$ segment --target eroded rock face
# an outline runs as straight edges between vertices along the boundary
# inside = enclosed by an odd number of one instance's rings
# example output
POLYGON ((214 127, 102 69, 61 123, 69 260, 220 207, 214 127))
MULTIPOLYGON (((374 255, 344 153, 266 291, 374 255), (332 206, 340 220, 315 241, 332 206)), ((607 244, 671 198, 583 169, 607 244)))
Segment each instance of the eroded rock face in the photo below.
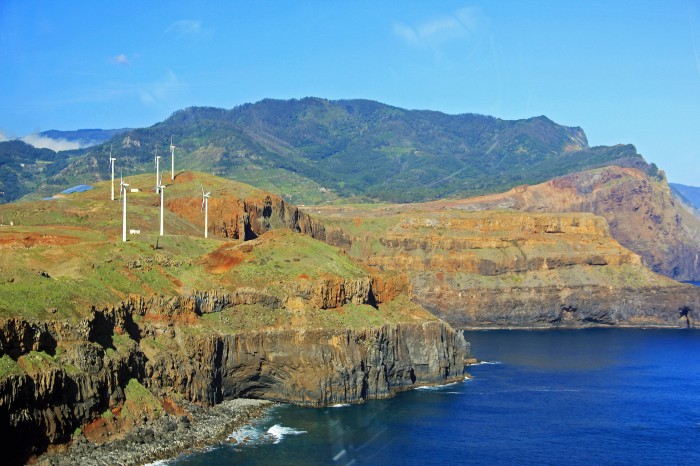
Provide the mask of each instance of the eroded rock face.
POLYGON ((605 218, 610 226, 610 233, 620 244, 640 255, 645 265, 656 272, 677 280, 700 280, 700 220, 679 205, 674 198, 666 181, 651 177, 637 169, 611 166, 595 170, 571 174, 534 186, 524 186, 505 193, 444 203, 443 207, 467 210, 479 210, 504 208, 530 212, 590 212, 605 218))
MULTIPOLYGON (((11 319, 0 322, 1 355, 11 355, 23 370, 0 377, 0 432, 12 462, 21 461, 53 444, 67 442, 76 429, 110 409, 117 409, 125 399, 124 390, 130 380, 135 379, 163 399, 176 395, 187 400, 211 405, 233 397, 255 397, 313 406, 322 406, 335 403, 357 403, 368 399, 388 397, 397 391, 420 385, 461 379, 468 347, 462 335, 439 320, 371 327, 362 330, 328 329, 284 329, 231 334, 188 330, 205 314, 220 312, 221 308, 237 303, 265 304, 270 297, 252 290, 232 294, 200 293, 187 297, 173 298, 132 296, 114 309, 95 310, 89 319, 73 323, 33 322, 11 319), (144 347, 140 342, 163 335, 170 343, 170 348, 159 351, 144 347)), ((334 293, 332 285, 320 291, 315 299, 329 303, 371 296, 372 279, 359 284, 363 289, 334 293)), ((387 293, 390 286, 382 288, 378 293, 387 293)), ((276 300, 271 306, 282 304, 276 300)))
POLYGON ((700 296, 695 287, 680 284, 675 287, 638 287, 620 288, 597 284, 574 286, 513 287, 509 289, 489 287, 459 291, 447 288, 421 294, 419 300, 427 308, 432 310, 457 328, 540 328, 563 327, 613 326, 649 327, 654 326, 681 328, 698 326, 697 310, 700 306, 700 296), (688 314, 682 312, 684 306, 694 310, 688 314))
POLYGON ((422 384, 459 379, 462 373, 466 351, 466 344, 461 333, 455 332, 443 323, 435 321, 415 325, 387 326, 364 330, 332 331, 328 330, 290 331, 271 331, 240 335, 215 336, 203 339, 188 339, 183 347, 186 357, 164 353, 147 364, 148 381, 160 389, 178 386, 189 399, 214 404, 231 397, 254 397, 311 406, 322 406, 338 403, 355 403, 368 399, 389 397, 396 391, 422 384))
MULTIPOLYGON (((334 228, 329 228, 295 206, 285 202, 281 197, 266 193, 257 197, 252 197, 241 199, 233 195, 221 196, 209 200, 209 233, 224 238, 246 241, 254 239, 268 231, 277 228, 286 228, 338 246, 349 245, 349 239, 341 230, 334 228)), ((168 201, 167 208, 194 224, 203 224, 199 199, 182 198, 168 201)))
POLYGON ((506 211, 475 211, 458 208, 465 206, 456 200, 457 207, 436 209, 436 204, 401 206, 379 212, 365 209, 358 211, 323 210, 329 223, 348 232, 352 245, 347 252, 369 265, 384 271, 393 270, 408 275, 416 301, 457 328, 499 327, 657 326, 678 327, 695 326, 700 308, 700 288, 680 283, 654 273, 644 266, 642 258, 614 240, 605 218, 587 213, 553 213, 506 211), (375 234, 366 236, 358 225, 375 234))

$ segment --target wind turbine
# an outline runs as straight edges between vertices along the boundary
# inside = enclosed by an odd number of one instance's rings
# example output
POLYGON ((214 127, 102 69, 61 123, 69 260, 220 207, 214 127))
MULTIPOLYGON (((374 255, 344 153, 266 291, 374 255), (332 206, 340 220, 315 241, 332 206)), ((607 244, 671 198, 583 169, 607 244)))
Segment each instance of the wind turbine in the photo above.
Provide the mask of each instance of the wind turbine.
POLYGON ((171 181, 174 180, 174 153, 175 147, 173 144, 172 135, 171 137, 171 143, 170 147, 171 155, 171 181))
POLYGON ((127 242, 127 219, 126 215, 127 197, 127 189, 129 185, 128 183, 124 183, 123 179, 120 175, 120 196, 123 191, 123 225, 122 238, 123 242, 127 242))
POLYGON ((163 226, 164 222, 164 190, 166 186, 162 184, 162 176, 159 184, 160 190, 160 236, 164 236, 164 230, 163 226))
POLYGON ((203 185, 201 186, 202 192, 202 210, 204 210, 205 214, 205 220, 204 235, 206 239, 208 236, 208 200, 210 196, 211 192, 204 192, 203 185))
POLYGON ((112 158, 112 146, 110 146, 110 153, 109 160, 111 168, 111 201, 115 200, 114 189, 114 171, 116 158, 112 158))
POLYGON ((159 162, 161 157, 157 155, 157 145, 155 148, 155 155, 156 175, 156 192, 159 192, 160 179, 159 166, 159 162))

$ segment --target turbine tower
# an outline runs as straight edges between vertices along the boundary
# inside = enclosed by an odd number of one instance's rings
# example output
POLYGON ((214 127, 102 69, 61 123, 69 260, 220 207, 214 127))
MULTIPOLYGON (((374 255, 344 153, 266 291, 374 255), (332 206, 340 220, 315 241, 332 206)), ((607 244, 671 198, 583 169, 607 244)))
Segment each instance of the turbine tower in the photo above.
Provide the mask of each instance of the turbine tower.
POLYGON ((123 179, 120 176, 120 196, 123 191, 123 219, 122 238, 123 242, 127 242, 127 219, 126 215, 127 197, 127 189, 129 185, 128 183, 124 183, 123 179))
POLYGON ((115 200, 114 179, 114 171, 116 158, 112 158, 112 146, 110 146, 110 153, 109 160, 111 168, 111 201, 115 200))
POLYGON ((174 155, 175 147, 173 144, 172 135, 171 137, 171 142, 170 146, 171 156, 171 181, 174 180, 174 155))
POLYGON ((202 192, 202 210, 204 210, 205 214, 205 218, 204 237, 208 239, 208 200, 210 196, 211 192, 204 192, 203 185, 201 186, 202 192))
POLYGON ((159 170, 160 172, 159 166, 159 162, 161 157, 157 155, 157 145, 155 148, 155 155, 156 175, 156 192, 159 192, 160 179, 160 175, 159 170))
POLYGON ((161 175, 160 186, 160 220, 160 236, 164 236, 164 226, 163 228, 164 222, 164 191, 165 185, 162 184, 162 177, 161 175))

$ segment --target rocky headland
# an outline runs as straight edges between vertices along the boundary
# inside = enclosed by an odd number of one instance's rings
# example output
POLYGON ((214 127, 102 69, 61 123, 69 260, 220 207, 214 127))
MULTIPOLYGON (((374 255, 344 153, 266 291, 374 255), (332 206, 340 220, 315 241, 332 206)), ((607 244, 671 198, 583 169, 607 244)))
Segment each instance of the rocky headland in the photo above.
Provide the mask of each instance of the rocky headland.
MULTIPOLYGON (((134 176, 128 181, 145 189, 129 196, 130 227, 142 232, 122 244, 117 203, 106 201, 109 186, 50 202, 2 205, 3 215, 16 225, 0 230, 0 434, 8 442, 11 462, 20 462, 61 445, 74 444, 66 456, 42 457, 42 461, 91 461, 95 446, 107 442, 129 449, 143 429, 151 429, 156 440, 183 432, 182 450, 202 445, 189 431, 203 408, 242 398, 321 406, 383 398, 412 387, 461 379, 469 348, 458 328, 531 328, 609 326, 695 327, 700 301, 698 289, 653 272, 645 263, 671 275, 693 275, 696 265, 672 258, 693 248, 694 226, 665 194, 663 181, 631 168, 608 167, 489 197, 421 204, 297 208, 276 196, 242 184, 190 172, 181 173, 166 191, 166 237, 156 236, 158 204, 150 188, 152 176, 134 176), (209 205, 209 239, 203 239, 200 184, 213 192, 209 205), (636 229, 641 231, 626 248, 619 243, 636 229)), ((139 461, 176 454, 144 447, 141 454, 115 462, 139 461)), ((237 411, 240 420, 258 409, 237 411)))
MULTIPOLYGON (((194 406, 216 406, 229 399, 252 398, 316 406, 384 398, 415 386, 461 380, 468 346, 461 334, 411 300, 408 279, 402 273, 374 271, 336 248, 298 232, 310 218, 266 195, 213 177, 186 174, 170 186, 166 226, 173 235, 161 237, 151 233, 158 210, 154 194, 146 191, 129 196, 132 225, 143 232, 122 244, 118 225, 110 220, 118 210, 108 199, 108 186, 50 203, 26 203, 3 206, 3 215, 14 218, 15 226, 0 231, 2 281, 0 285, 0 430, 9 463, 22 462, 57 445, 132 441, 133 431, 156 421, 184 432, 194 406), (203 180, 220 200, 243 188, 228 207, 212 201, 210 240, 201 239, 202 218, 187 219, 188 211, 198 212, 197 188, 203 180)), ((151 177, 130 178, 131 186, 150 185, 151 177)), ((86 445, 77 449, 75 461, 94 448, 86 445)), ((196 448, 196 439, 181 448, 196 448)))

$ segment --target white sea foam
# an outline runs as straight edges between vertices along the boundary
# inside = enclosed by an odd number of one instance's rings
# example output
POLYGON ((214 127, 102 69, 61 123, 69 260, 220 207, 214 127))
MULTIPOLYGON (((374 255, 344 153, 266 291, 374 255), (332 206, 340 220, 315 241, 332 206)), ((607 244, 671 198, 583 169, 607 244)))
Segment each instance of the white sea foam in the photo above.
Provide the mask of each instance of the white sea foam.
POLYGON ((337 404, 330 406, 333 408, 339 408, 352 406, 349 404, 337 404))
POLYGON ((264 432, 260 430, 253 426, 243 426, 243 427, 231 433, 228 437, 230 439, 235 439, 238 444, 245 443, 259 443, 262 439, 264 432))
POLYGON ((266 433, 274 437, 274 444, 278 444, 283 440, 285 436, 290 435, 299 435, 307 432, 302 430, 297 430, 293 428, 283 426, 276 424, 269 428, 266 433))
POLYGON ((480 361, 471 365, 498 365, 502 364, 501 362, 497 361, 480 361))
POLYGON ((145 464, 144 466, 164 466, 168 464, 168 461, 166 460, 159 460, 154 462, 145 464))
POLYGON ((454 382, 446 384, 433 386, 425 386, 417 387, 416 390, 424 390, 431 391, 440 390, 446 387, 453 386, 457 384, 457 382, 454 382))

